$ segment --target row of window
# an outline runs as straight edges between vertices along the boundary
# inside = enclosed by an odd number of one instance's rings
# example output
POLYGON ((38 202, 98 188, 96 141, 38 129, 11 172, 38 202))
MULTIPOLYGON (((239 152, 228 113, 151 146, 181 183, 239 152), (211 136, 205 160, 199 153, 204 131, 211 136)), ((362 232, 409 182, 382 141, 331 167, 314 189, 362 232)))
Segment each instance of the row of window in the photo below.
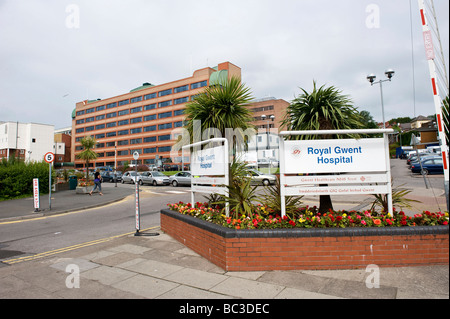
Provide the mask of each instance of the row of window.
MULTIPOLYGON (((140 149, 126 150, 117 151, 117 156, 121 156, 130 155, 134 153, 134 152, 138 152, 140 154, 150 154, 155 153, 170 152, 171 150, 171 146, 163 146, 161 147, 153 147, 140 149)), ((97 153, 99 157, 113 157, 116 155, 114 151, 110 151, 108 152, 101 152, 97 153)))
MULTIPOLYGON (((128 109, 117 112, 113 112, 109 113, 77 120, 76 119, 76 124, 81 124, 88 123, 105 119, 113 118, 119 116, 137 113, 142 111, 142 106, 134 108, 128 109)), ((184 109, 180 109, 182 110, 178 110, 166 112, 144 116, 144 121, 146 120, 145 118, 150 118, 155 119, 157 115, 159 119, 173 116, 184 115, 184 109)), ((156 108, 156 104, 144 106, 144 110, 148 110, 156 108)), ((138 117, 130 120, 139 121, 140 118, 142 122, 142 117, 138 117)))
MULTIPOLYGON (((150 143, 160 141, 166 141, 171 140, 171 134, 164 134, 166 135, 152 136, 143 138, 139 138, 122 140, 117 141, 117 145, 117 146, 132 145, 140 144, 145 143, 150 143)), ((115 142, 97 143, 95 147, 96 149, 108 147, 114 147, 116 146, 116 142, 114 141, 115 142)), ((81 146, 77 146, 75 150, 80 151, 84 148, 81 146)))
MULTIPOLYGON (((118 102, 115 102, 104 105, 99 106, 90 108, 83 110, 77 111, 76 114, 78 116, 116 107, 134 103, 139 102, 145 100, 149 100, 157 97, 161 97, 166 96, 172 94, 188 91, 190 86, 191 90, 207 86, 207 80, 181 86, 174 88, 152 93, 142 96, 136 97, 129 99, 125 99, 118 102)), ((158 107, 162 107, 184 103, 189 101, 189 97, 184 97, 176 99, 170 100, 158 103, 158 107)), ((148 105, 156 107, 156 102, 155 104, 148 105)), ((196 96, 192 96, 191 99, 192 99, 196 96)))
MULTIPOLYGON (((142 131, 146 132, 160 130, 175 128, 182 127, 184 123, 183 121, 179 121, 171 123, 165 123, 157 125, 153 125, 142 127, 135 128, 128 130, 122 130, 103 133, 96 134, 95 137, 97 138, 112 137, 118 135, 128 135, 124 132, 130 132, 130 134, 141 133, 142 131)), ((97 129, 101 129, 105 128, 105 123, 100 125, 87 127, 85 128, 80 128, 76 130, 76 133, 80 133, 93 131, 97 129)), ((116 124, 114 122, 107 124, 116 124)), ((116 125, 111 126, 107 126, 108 128, 116 125)), ((81 137, 77 137, 76 140, 77 140, 81 137)), ((124 125, 123 123, 118 125, 124 125)), ((124 123, 127 124, 129 123, 124 123)))

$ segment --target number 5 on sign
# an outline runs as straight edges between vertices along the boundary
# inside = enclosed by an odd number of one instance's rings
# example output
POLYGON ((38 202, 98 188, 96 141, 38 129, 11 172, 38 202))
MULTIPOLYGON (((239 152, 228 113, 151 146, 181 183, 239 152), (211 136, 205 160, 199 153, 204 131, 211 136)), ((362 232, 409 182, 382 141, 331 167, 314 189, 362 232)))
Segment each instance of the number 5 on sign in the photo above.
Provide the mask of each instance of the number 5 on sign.
POLYGON ((54 153, 50 152, 47 152, 44 156, 44 160, 48 163, 52 163, 54 161, 55 157, 54 153))

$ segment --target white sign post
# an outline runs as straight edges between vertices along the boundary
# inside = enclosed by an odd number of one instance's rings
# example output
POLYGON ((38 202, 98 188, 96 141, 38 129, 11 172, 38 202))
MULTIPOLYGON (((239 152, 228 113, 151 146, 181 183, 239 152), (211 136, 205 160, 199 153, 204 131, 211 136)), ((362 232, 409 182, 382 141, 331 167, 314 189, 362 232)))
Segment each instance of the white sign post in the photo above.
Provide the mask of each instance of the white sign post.
POLYGON ((140 212, 139 193, 139 182, 137 172, 137 161, 139 157, 139 153, 137 151, 133 153, 133 157, 135 161, 135 211, 135 225, 136 231, 135 236, 139 236, 140 224, 140 212))
POLYGON ((44 158, 45 162, 49 163, 49 210, 51 210, 51 197, 52 179, 52 164, 55 158, 55 157, 54 153, 50 152, 47 152, 44 156, 44 158))
MULTIPOLYGON (((194 149, 191 153, 191 159, 190 163, 191 169, 191 202, 193 206, 195 203, 195 193, 217 193, 225 196, 228 192, 227 187, 226 187, 229 183, 228 152, 228 140, 225 138, 214 138, 183 146, 182 149, 182 158, 184 161, 184 149, 193 147, 194 149), (216 143, 225 143, 219 146, 216 146, 202 150, 200 149, 196 150, 195 148, 208 143, 216 143)), ((229 210, 228 203, 226 203, 226 216, 229 216, 229 210)))
POLYGON ((33 181, 33 195, 34 201, 33 199, 34 205, 34 212, 38 212, 40 207, 39 187, 39 180, 38 178, 34 178, 33 181))
POLYGON ((388 213, 393 214, 389 149, 387 133, 392 133, 393 129, 368 129, 366 130, 338 130, 316 131, 286 131, 280 132, 280 178, 281 190, 282 216, 285 216, 285 196, 318 195, 342 195, 365 194, 388 194, 388 213), (321 135, 344 134, 380 134, 384 134, 384 138, 308 140, 284 140, 283 136, 296 135, 321 135), (300 174, 321 174, 319 175, 298 176, 300 174))

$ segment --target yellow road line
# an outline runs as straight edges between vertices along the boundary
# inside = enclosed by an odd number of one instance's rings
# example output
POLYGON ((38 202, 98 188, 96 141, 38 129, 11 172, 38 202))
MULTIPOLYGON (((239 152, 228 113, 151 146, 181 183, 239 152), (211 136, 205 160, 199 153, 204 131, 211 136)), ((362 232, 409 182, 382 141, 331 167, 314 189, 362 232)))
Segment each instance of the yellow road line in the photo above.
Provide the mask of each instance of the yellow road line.
POLYGON ((43 220, 43 219, 61 217, 69 215, 74 214, 85 212, 88 212, 92 210, 95 210, 122 203, 128 200, 130 196, 128 196, 123 199, 119 201, 111 203, 101 206, 84 209, 79 209, 77 210, 64 213, 57 214, 33 218, 29 218, 25 219, 8 221, 0 222, 0 225, 3 225, 20 223, 32 221, 43 220))
MULTIPOLYGON (((105 238, 79 244, 74 245, 45 252, 33 255, 16 258, 15 259, 3 260, 2 262, 10 265, 26 261, 36 260, 37 259, 51 256, 62 253, 98 244, 110 241, 114 239, 130 235, 136 232, 130 232, 128 233, 122 234, 105 238)), ((139 231, 142 232, 160 227, 158 226, 150 227, 139 231)))

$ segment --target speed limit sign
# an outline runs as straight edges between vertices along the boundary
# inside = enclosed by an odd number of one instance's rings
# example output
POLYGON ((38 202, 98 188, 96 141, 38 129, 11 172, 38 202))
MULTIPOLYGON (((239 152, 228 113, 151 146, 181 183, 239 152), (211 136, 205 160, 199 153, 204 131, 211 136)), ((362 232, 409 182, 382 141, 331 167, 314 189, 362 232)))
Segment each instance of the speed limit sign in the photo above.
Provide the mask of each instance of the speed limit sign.
POLYGON ((44 158, 45 162, 50 163, 52 163, 54 161, 55 157, 54 153, 50 152, 47 152, 44 156, 44 158))

